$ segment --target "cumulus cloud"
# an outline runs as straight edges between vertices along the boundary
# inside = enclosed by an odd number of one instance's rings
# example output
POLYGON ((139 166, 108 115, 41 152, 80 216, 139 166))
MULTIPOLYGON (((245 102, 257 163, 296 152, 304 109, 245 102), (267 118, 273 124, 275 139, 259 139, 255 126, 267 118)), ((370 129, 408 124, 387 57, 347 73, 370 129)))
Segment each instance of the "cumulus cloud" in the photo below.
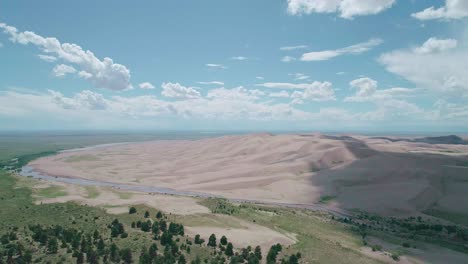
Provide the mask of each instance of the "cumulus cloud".
POLYGON ((288 0, 288 12, 292 15, 298 15, 316 13, 332 13, 339 12, 341 17, 347 19, 351 19, 356 16, 360 16, 377 14, 391 7, 396 1, 394 0, 288 0))
MULTIPOLYGON (((61 128, 124 128, 133 127, 144 128, 153 127, 178 128, 173 122, 176 119, 184 120, 183 124, 196 124, 200 121, 227 121, 230 125, 234 121, 243 121, 235 124, 236 129, 250 121, 264 121, 271 125, 278 121, 279 126, 284 128, 284 120, 297 124, 301 122, 309 128, 312 121, 315 128, 320 127, 325 123, 329 123, 333 128, 338 120, 343 127, 349 125, 361 128, 368 126, 374 126, 380 122, 388 125, 389 121, 394 121, 397 126, 428 120, 427 124, 435 126, 464 124, 468 115, 468 109, 465 104, 455 104, 440 100, 428 111, 410 103, 400 100, 385 100, 376 105, 376 109, 363 112, 352 112, 346 109, 335 107, 322 107, 315 112, 311 111, 305 111, 295 108, 293 103, 274 103, 274 100, 245 100, 240 96, 238 100, 228 99, 224 96, 216 96, 194 100, 165 101, 153 96, 113 96, 106 98, 102 95, 87 90, 74 95, 68 96, 52 91, 48 93, 31 93, 15 91, 0 91, 0 117, 6 121, 2 125, 13 128, 17 127, 21 122, 25 127, 30 125, 30 119, 23 119, 26 117, 41 120, 46 117, 48 122, 38 122, 38 124, 47 124, 46 128, 56 127, 61 128)), ((301 100, 301 93, 294 96, 301 100)))
POLYGON ((433 37, 431 37, 421 46, 414 49, 416 53, 424 54, 436 52, 442 52, 446 50, 452 49, 456 47, 457 47, 457 40, 453 39, 440 39, 433 37))
POLYGON ((357 79, 353 80, 349 83, 350 87, 356 90, 356 93, 352 96, 347 97, 343 100, 346 102, 367 102, 380 103, 386 100, 394 100, 398 99, 407 98, 413 96, 418 92, 422 91, 419 89, 412 89, 399 87, 395 87, 386 89, 378 89, 378 83, 377 81, 367 77, 357 79))
POLYGON ((102 60, 98 59, 91 51, 82 49, 79 45, 71 43, 61 43, 57 38, 51 37, 44 37, 30 31, 19 32, 15 27, 0 23, 0 29, 10 36, 10 40, 15 43, 26 45, 31 44, 37 47, 43 52, 50 56, 54 56, 72 65, 81 71, 85 71, 89 74, 87 79, 91 81, 96 87, 114 90, 122 90, 131 88, 130 79, 130 71, 123 65, 115 63, 111 58, 106 57, 102 60))
POLYGON ((74 97, 66 97, 61 93, 57 91, 49 90, 50 95, 51 95, 54 102, 58 105, 66 109, 76 109, 81 110, 79 109, 101 110, 106 109, 108 103, 104 98, 102 94, 97 93, 87 90, 81 92, 74 95, 74 97))
POLYGON ((209 63, 204 65, 210 68, 223 69, 227 69, 227 67, 221 64, 217 64, 209 63))
POLYGON ((178 83, 174 83, 168 82, 170 83, 163 83, 161 86, 163 90, 161 94, 167 97, 181 99, 196 99, 201 97, 201 94, 197 90, 192 87, 185 87, 178 83))
POLYGON ((323 82, 315 81, 311 83, 301 83, 297 84, 293 83, 279 83, 269 82, 261 84, 257 84, 257 86, 261 86, 266 88, 285 89, 292 89, 303 90, 301 91, 294 91, 290 97, 296 99, 292 102, 297 103, 301 103, 305 100, 310 101, 325 101, 336 100, 334 90, 332 87, 332 83, 328 82, 323 82))
POLYGON ((309 46, 305 45, 299 45, 295 46, 288 46, 280 47, 280 50, 284 51, 288 51, 300 49, 305 49, 309 46))
POLYGON ((155 87, 154 85, 148 82, 144 82, 139 84, 139 88, 144 89, 154 89, 155 87))
POLYGON ((445 48, 441 49, 439 44, 439 46, 428 48, 424 44, 419 48, 414 49, 398 50, 386 53, 379 57, 379 62, 385 66, 386 70, 402 77, 414 83, 420 88, 426 88, 439 93, 444 96, 457 97, 468 97, 468 64, 468 49, 449 49, 445 48))
POLYGON ((359 96, 369 96, 375 93, 375 92, 377 88, 377 81, 374 80, 366 77, 354 80, 350 82, 350 86, 357 89, 357 91, 356 95, 359 96))
POLYGON ((295 99, 297 103, 298 100, 305 101, 327 101, 336 100, 334 91, 330 82, 319 82, 315 81, 308 87, 302 91, 294 91, 291 97, 295 99))
POLYGON ((379 45, 384 42, 380 39, 375 38, 364 42, 353 45, 347 47, 334 50, 328 50, 313 52, 304 53, 301 58, 302 61, 322 61, 327 60, 343 55, 350 54, 354 54, 354 55, 363 53, 368 51, 374 47, 379 45))
POLYGON ((206 97, 209 98, 221 99, 226 100, 242 100, 247 101, 256 100, 260 98, 258 97, 265 95, 265 93, 257 89, 247 89, 241 86, 235 88, 229 89, 223 87, 221 88, 213 89, 209 91, 206 97))
POLYGON ((52 71, 52 74, 57 77, 63 77, 68 74, 71 74, 76 72, 76 70, 74 67, 67 65, 63 64, 59 64, 54 67, 52 71))
POLYGON ((445 6, 437 8, 433 6, 427 8, 422 11, 412 14, 412 18, 413 17, 420 20, 432 20, 436 19, 441 20, 460 19, 468 17, 468 1, 464 0, 445 0, 445 6))

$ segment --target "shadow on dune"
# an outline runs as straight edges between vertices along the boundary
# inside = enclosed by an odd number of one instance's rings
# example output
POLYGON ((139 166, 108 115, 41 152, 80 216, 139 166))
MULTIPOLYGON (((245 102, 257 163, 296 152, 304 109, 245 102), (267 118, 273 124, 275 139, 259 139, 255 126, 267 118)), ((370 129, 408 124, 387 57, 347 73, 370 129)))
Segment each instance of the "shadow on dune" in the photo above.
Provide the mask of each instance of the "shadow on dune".
POLYGON ((320 187, 321 197, 334 197, 334 201, 337 206, 344 209, 358 209, 384 215, 393 215, 397 216, 414 215, 429 209, 436 208, 443 211, 457 213, 468 213, 468 167, 457 166, 466 161, 466 157, 456 157, 438 154, 418 153, 405 153, 383 152, 372 149, 360 140, 350 137, 344 137, 326 136, 329 139, 342 140, 346 147, 357 159, 347 164, 343 164, 320 170, 315 170, 315 164, 311 164, 310 171, 315 172, 310 178, 311 185, 320 187))

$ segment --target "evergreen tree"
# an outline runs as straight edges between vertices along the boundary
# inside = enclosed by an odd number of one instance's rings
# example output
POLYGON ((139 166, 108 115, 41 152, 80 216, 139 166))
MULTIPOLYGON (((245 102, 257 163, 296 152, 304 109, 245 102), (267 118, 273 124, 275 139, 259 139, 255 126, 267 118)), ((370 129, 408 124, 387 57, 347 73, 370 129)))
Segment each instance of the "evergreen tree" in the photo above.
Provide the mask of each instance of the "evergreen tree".
POLYGON ((233 251, 233 246, 231 242, 229 242, 226 247, 225 254, 230 257, 233 256, 234 252, 233 251))
POLYGON ((97 254, 94 250, 90 249, 88 253, 87 251, 87 262, 91 264, 98 264, 99 262, 99 258, 97 254))
POLYGON ((254 249, 254 253, 259 260, 263 259, 262 258, 261 248, 260 246, 256 246, 255 251, 254 249))
POLYGON ((186 264, 186 260, 184 255, 182 253, 179 257, 178 262, 178 264, 186 264))
POLYGON ((133 259, 131 250, 129 248, 125 248, 120 251, 120 256, 121 254, 122 261, 124 261, 124 263, 128 264, 133 262, 133 259))
POLYGON ((135 207, 130 207, 129 212, 129 214, 135 214, 137 211, 135 207))
POLYGON ((227 240, 226 236, 223 235, 220 240, 220 244, 224 246, 227 245, 227 240))
POLYGON ((216 238, 215 234, 211 234, 209 238, 208 244, 207 245, 212 247, 216 247, 216 238))
POLYGON ((105 244, 102 238, 100 239, 99 240, 97 246, 97 250, 98 254, 102 256, 103 254, 104 256, 105 250, 105 244))
POLYGON ((162 232, 165 232, 167 228, 167 224, 166 221, 162 220, 161 220, 159 224, 159 227, 162 232))
POLYGON ((145 211, 144 216, 144 218, 148 218, 150 215, 151 214, 147 211, 145 211))
POLYGON ((30 250, 26 250, 24 256, 23 254, 23 259, 25 263, 29 263, 28 264, 32 262, 32 254, 30 250))
POLYGON ((149 254, 152 259, 153 259, 157 256, 157 252, 158 248, 156 244, 154 243, 150 246, 149 250, 149 254))
POLYGON ((56 238, 54 237, 49 239, 47 245, 47 249, 48 253, 52 254, 56 254, 58 250, 58 242, 56 238))
POLYGON ((146 248, 144 247, 143 247, 140 254, 139 261, 140 264, 151 264, 151 258, 146 248))
POLYGON ((197 244, 201 245, 203 243, 201 239, 199 234, 196 234, 194 240, 195 244, 197 244))
POLYGON ((99 234, 98 230, 95 230, 93 234, 93 239, 96 240, 99 238, 99 234))
POLYGON ((84 254, 81 252, 79 252, 77 256, 77 258, 76 263, 79 264, 83 264, 84 262, 84 254))
POLYGON ((292 254, 289 258, 289 264, 298 264, 299 262, 297 256, 293 254, 293 256, 292 254))
POLYGON ((116 244, 114 243, 112 243, 110 247, 110 260, 114 262, 120 262, 120 259, 119 250, 116 244))
POLYGON ((163 215, 162 214, 159 210, 156 215, 157 220, 158 219, 161 219, 163 215))

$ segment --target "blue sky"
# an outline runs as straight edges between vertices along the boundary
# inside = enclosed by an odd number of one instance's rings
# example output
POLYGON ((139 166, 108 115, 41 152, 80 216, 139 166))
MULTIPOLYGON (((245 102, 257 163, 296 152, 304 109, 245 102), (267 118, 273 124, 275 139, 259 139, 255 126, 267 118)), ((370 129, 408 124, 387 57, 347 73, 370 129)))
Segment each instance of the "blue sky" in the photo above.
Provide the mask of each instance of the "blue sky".
POLYGON ((195 1, 77 1, 0 1, 0 130, 94 129, 167 130, 300 130, 383 132, 387 131, 464 132, 468 127, 468 60, 467 31, 468 3, 461 0, 429 1, 377 0, 261 0, 221 1, 217 0, 195 1))

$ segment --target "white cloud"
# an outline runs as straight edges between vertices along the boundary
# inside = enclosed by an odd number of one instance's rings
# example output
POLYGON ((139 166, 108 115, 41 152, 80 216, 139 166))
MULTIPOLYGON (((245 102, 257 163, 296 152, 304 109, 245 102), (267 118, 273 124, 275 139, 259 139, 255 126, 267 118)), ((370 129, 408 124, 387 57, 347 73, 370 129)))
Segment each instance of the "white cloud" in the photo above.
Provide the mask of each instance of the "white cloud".
POLYGON ((148 82, 144 82, 139 84, 139 88, 144 89, 154 89, 155 87, 154 85, 148 82))
POLYGON ((356 16, 360 16, 377 14, 391 7, 396 1, 394 0, 288 0, 288 12, 293 15, 298 15, 316 13, 332 13, 339 12, 341 18, 351 19, 356 16))
POLYGON ((85 71, 80 71, 79 73, 78 71, 78 76, 84 79, 88 79, 93 77, 93 75, 92 74, 85 71))
POLYGON ((289 56, 285 56, 283 57, 282 57, 281 61, 284 62, 288 62, 295 61, 296 59, 296 58, 289 56))
POLYGON ((201 97, 200 93, 195 89, 192 87, 187 87, 183 86, 178 83, 172 83, 168 82, 170 83, 163 83, 161 86, 163 90, 161 94, 167 97, 182 99, 196 99, 201 97))
POLYGON ((291 97, 297 100, 297 99, 305 101, 327 101, 336 100, 334 91, 330 82, 319 82, 315 81, 307 88, 303 90, 305 91, 294 91, 291 97))
POLYGON ((289 98, 290 96, 290 95, 287 91, 283 90, 279 92, 275 92, 269 93, 270 98, 271 97, 284 98, 289 98))
MULTIPOLYGON (((311 83, 293 83, 273 82, 268 82, 260 84, 255 85, 258 86, 260 86, 268 88, 272 88, 291 89, 306 89, 315 87, 318 85, 322 84, 322 82, 317 82, 319 81, 315 81, 311 83)), ((324 83, 330 83, 328 82, 323 82, 324 83)))
POLYGON ((335 100, 335 96, 334 91, 330 82, 321 82, 315 81, 311 83, 301 83, 297 84, 291 83, 276 83, 270 82, 256 85, 268 88, 291 89, 300 89, 304 91, 296 91, 290 96, 295 99, 296 103, 300 101, 300 102, 305 101, 324 101, 335 100))
POLYGON ((52 71, 53 75, 57 77, 63 77, 68 74, 71 74, 76 72, 76 69, 73 67, 68 65, 62 64, 55 66, 52 71))
POLYGON ((440 39, 433 37, 431 37, 421 46, 414 49, 415 52, 418 53, 424 54, 436 52, 442 52, 446 50, 452 49, 456 47, 457 47, 457 40, 453 39, 440 39))
POLYGON ((260 98, 258 97, 265 95, 265 93, 259 90, 255 89, 254 90, 243 88, 245 87, 240 86, 235 88, 229 89, 223 88, 225 87, 210 90, 207 95, 206 98, 211 98, 229 100, 243 100, 247 101, 256 100, 260 98))
POLYGON ((359 96, 369 96, 375 93, 375 92, 377 88, 377 81, 374 80, 366 77, 354 80, 350 82, 350 86, 358 90, 357 91, 356 95, 359 96))
POLYGON ((198 84, 207 85, 219 85, 223 86, 224 84, 224 82, 218 81, 200 81, 202 82, 198 82, 198 84))
POLYGON ((0 42, 0 48, 2 48, 4 46, 3 43, 0 42))
POLYGON ((46 61, 47 62, 54 62, 58 59, 54 56, 47 55, 41 54, 39 54, 38 57, 42 60, 46 61))
POLYGON ((460 19, 468 17, 468 1, 464 0, 445 0, 445 6, 439 8, 435 8, 434 6, 429 7, 422 11, 412 14, 412 18, 413 17, 420 20, 428 20, 439 19, 441 20, 460 19))
POLYGON ((210 68, 226 69, 227 69, 227 67, 221 64, 217 64, 209 63, 204 65, 210 68))
POLYGON ((97 93, 87 90, 82 91, 71 98, 66 97, 61 93, 53 90, 49 90, 54 102, 58 105, 66 109, 76 109, 81 110, 79 109, 102 110, 107 108, 108 102, 104 98, 102 94, 97 93))
POLYGON ((259 80, 264 80, 264 77, 260 76, 256 76, 255 78, 259 80))
POLYGON ((387 71, 398 75, 414 83, 417 87, 422 88, 429 89, 445 97, 468 97, 468 62, 468 51, 466 48, 462 49, 451 49, 442 51, 438 52, 425 53, 418 52, 414 49, 401 50, 385 53, 379 57, 379 61, 386 67, 387 71))
POLYGON ((106 57, 102 60, 99 60, 91 51, 87 50, 86 51, 76 44, 70 43, 62 43, 57 39, 53 37, 43 37, 34 33, 29 31, 19 32, 15 27, 9 26, 3 23, 0 23, 0 28, 2 28, 5 33, 9 35, 12 42, 25 45, 30 44, 37 46, 42 52, 52 55, 88 73, 92 76, 88 78, 96 87, 114 90, 122 90, 131 88, 130 79, 130 71, 123 65, 115 63, 111 58, 106 57))
POLYGON ((302 61, 319 61, 328 60, 338 56, 349 54, 360 54, 368 51, 374 47, 379 45, 384 42, 380 39, 373 38, 366 42, 360 43, 343 48, 338 49, 334 50, 327 50, 323 51, 313 52, 304 53, 301 58, 302 61))
POLYGON ((352 81, 349 83, 352 88, 356 90, 356 93, 352 96, 347 97, 343 100, 346 102, 371 102, 380 104, 383 101, 394 100, 414 96, 418 92, 422 91, 419 89, 412 89, 406 88, 396 87, 385 89, 378 89, 378 82, 372 79, 367 77, 363 77, 352 81))
POLYGON ((288 51, 300 49, 305 49, 309 46, 305 45, 299 45, 295 46, 288 46, 280 47, 280 50, 284 51, 288 51))
POLYGON ((232 59, 231 60, 243 61, 248 60, 248 58, 243 56, 235 56, 230 58, 232 59))
MULTIPOLYGON (((435 103, 432 110, 426 111, 415 105, 401 100, 384 100, 376 104, 376 109, 363 112, 352 112, 345 109, 334 107, 322 107, 316 112, 306 112, 295 108, 293 103, 274 103, 274 99, 266 101, 255 99, 245 100, 243 96, 238 96, 236 100, 224 99, 233 97, 217 96, 192 100, 164 101, 154 96, 113 96, 106 98, 102 95, 87 90, 68 97, 54 91, 47 93, 32 93, 13 91, 0 91, 0 115, 3 127, 16 128, 21 124, 26 127, 31 125, 31 119, 37 122, 37 128, 49 129, 54 128, 99 128, 103 129, 116 128, 181 128, 176 124, 195 125, 208 121, 209 125, 217 123, 212 121, 226 121, 237 129, 253 120, 257 126, 260 121, 267 125, 276 124, 284 128, 285 121, 292 122, 287 124, 301 124, 310 129, 312 123, 315 129, 329 123, 329 128, 335 128, 338 121, 341 127, 372 128, 378 125, 392 125, 396 128, 406 125, 423 124, 439 127, 447 127, 451 126, 465 127, 468 110, 467 104, 455 104, 441 100, 435 103), (184 122, 173 123, 177 120, 184 122)), ((295 94, 299 103, 302 94, 295 94)), ((233 88, 242 92, 241 88, 233 88)))

